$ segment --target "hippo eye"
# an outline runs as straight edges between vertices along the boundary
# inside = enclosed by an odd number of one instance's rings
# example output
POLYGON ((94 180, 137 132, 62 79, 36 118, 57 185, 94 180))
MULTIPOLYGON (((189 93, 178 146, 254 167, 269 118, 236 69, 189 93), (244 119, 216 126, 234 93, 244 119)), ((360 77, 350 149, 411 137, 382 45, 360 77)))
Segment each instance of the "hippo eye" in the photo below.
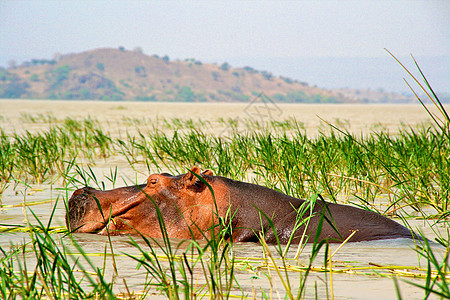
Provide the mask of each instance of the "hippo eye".
POLYGON ((158 179, 156 178, 152 178, 152 180, 151 178, 149 182, 152 184, 156 184, 158 181, 158 179))

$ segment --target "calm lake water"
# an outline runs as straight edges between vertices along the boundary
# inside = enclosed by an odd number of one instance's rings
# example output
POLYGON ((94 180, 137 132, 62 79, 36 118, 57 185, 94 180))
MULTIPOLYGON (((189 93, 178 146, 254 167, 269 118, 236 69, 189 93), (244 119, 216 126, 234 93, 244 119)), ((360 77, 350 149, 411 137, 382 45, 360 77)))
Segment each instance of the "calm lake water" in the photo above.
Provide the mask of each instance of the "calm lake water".
MULTIPOLYGON (((334 268, 338 269, 357 268, 346 273, 332 273, 334 299, 397 299, 394 283, 389 270, 383 269, 377 271, 386 276, 380 276, 369 270, 373 265, 386 266, 405 266, 410 273, 414 267, 426 269, 426 263, 424 259, 420 260, 415 250, 414 242, 408 239, 350 243, 343 246, 332 259, 334 268)), ((34 224, 38 224, 30 212, 31 209, 45 225, 55 204, 57 206, 52 226, 63 226, 65 213, 63 202, 66 197, 66 192, 56 190, 57 186, 42 185, 29 188, 17 186, 18 195, 11 187, 6 191, 2 198, 4 208, 0 213, 0 224, 24 225, 27 219, 34 224), (45 201, 52 200, 50 202, 29 207, 25 210, 16 204, 45 201)), ((284 298, 284 289, 281 281, 272 269, 270 273, 273 279, 269 281, 266 275, 269 273, 263 264, 250 260, 251 268, 243 268, 243 264, 238 264, 236 276, 241 288, 235 291, 236 296, 244 294, 251 297, 256 293, 258 300, 261 296, 261 289, 267 294, 271 293, 271 283, 273 288, 272 295, 275 299, 284 298)), ((118 271, 115 288, 116 292, 125 292, 124 279, 132 290, 139 291, 143 290, 146 277, 145 269, 137 269, 137 262, 122 254, 126 253, 139 257, 139 251, 128 244, 130 238, 125 236, 114 236, 112 240, 118 271)), ((98 266, 103 266, 104 260, 101 255, 95 256, 104 252, 107 247, 107 252, 111 253, 107 237, 90 234, 75 234, 74 239, 83 249, 87 253, 94 254, 89 258, 98 266)), ((307 280, 306 300, 315 298, 316 286, 319 299, 330 297, 330 278, 329 274, 318 272, 311 272, 307 280)), ((263 249, 261 245, 250 243, 239 243, 234 245, 234 255, 242 261, 246 258, 257 258, 263 256, 263 249)), ((401 277, 399 284, 403 299, 423 299, 423 291, 401 281, 401 279, 410 280, 423 285, 423 280, 406 277, 401 277)), ((5 249, 9 248, 10 244, 20 244, 31 239, 27 233, 0 233, 0 246, 5 249)), ((408 222, 415 228, 419 228, 431 239, 435 236, 425 221, 412 220, 408 222)), ((300 256, 299 263, 289 261, 291 265, 307 266, 311 253, 311 245, 307 245, 300 256)), ((289 279, 295 291, 302 273, 297 272, 289 272, 289 279)), ((107 278, 113 278, 112 260, 109 256, 106 263, 107 278)), ((323 266, 324 253, 322 250, 312 265, 318 267, 323 266)), ((66 237, 62 239, 64 244, 70 249, 76 253, 76 249, 72 247, 70 239, 66 237)), ((438 256, 442 256, 445 250, 436 245, 432 247, 438 256)), ((295 255, 296 250, 294 246, 288 253, 287 257, 292 259, 295 255)), ((138 238, 134 239, 145 249, 145 243, 138 238)), ((162 295, 152 294, 150 300, 155 297, 165 299, 162 295)), ((338 245, 331 245, 331 253, 335 250, 338 245)), ((177 254, 182 254, 185 248, 181 247, 177 254)), ((27 261, 33 262, 32 254, 27 261)), ((272 253, 276 253, 275 248, 271 247, 272 253)), ((197 268, 196 273, 201 274, 201 270, 197 268)), ((445 230, 442 226, 439 230, 445 230)))
MULTIPOLYGON (((124 120, 160 120, 166 118, 190 119, 213 123, 219 118, 251 118, 262 121, 281 121, 288 118, 294 118, 301 123, 308 135, 312 136, 328 128, 321 119, 343 127, 356 134, 369 134, 374 130, 387 130, 394 135, 400 126, 421 124, 430 120, 421 106, 411 105, 268 105, 255 103, 252 107, 247 104, 187 104, 120 102, 100 102, 0 100, 0 127, 6 132, 23 132, 27 130, 33 132, 47 129, 49 124, 24 122, 24 115, 51 114, 59 120, 67 117, 78 118, 85 118, 89 116, 99 120, 114 136, 132 132, 134 125, 128 128, 124 125, 124 120), (117 125, 122 123, 123 127, 118 129, 117 125)), ((406 239, 353 243, 346 244, 333 258, 333 267, 340 269, 360 267, 357 271, 342 273, 332 273, 332 280, 329 274, 318 272, 312 272, 307 279, 306 299, 314 298, 317 289, 319 299, 331 298, 331 292, 335 299, 397 299, 394 282, 390 276, 392 272, 380 269, 381 276, 367 269, 374 265, 426 268, 426 260, 420 260, 414 249, 414 242, 406 239)), ((31 209, 44 224, 49 219, 52 208, 57 205, 52 226, 64 226, 65 209, 63 203, 78 186, 66 186, 58 180, 52 184, 32 185, 28 186, 11 183, 8 189, 0 197, 3 207, 0 211, 0 224, 23 225, 28 221, 36 225, 31 209), (40 204, 23 207, 24 203, 30 204, 36 202, 40 204)), ((117 292, 125 292, 124 279, 131 290, 138 291, 142 290, 146 275, 144 269, 136 269, 137 263, 121 253, 139 254, 137 250, 128 245, 129 237, 112 237, 114 251, 118 265, 117 292)), ((284 298, 284 289, 281 281, 272 269, 272 282, 267 279, 267 270, 254 264, 255 269, 239 268, 236 275, 242 291, 235 294, 261 297, 261 290, 272 295, 274 299, 284 298)), ((112 168, 118 167, 119 178, 125 178, 128 182, 143 183, 148 175, 144 167, 138 172, 132 169, 123 158, 115 157, 99 161, 93 169, 100 181, 105 181, 112 168)), ((107 244, 107 237, 88 234, 78 234, 73 237, 87 253, 103 253, 107 244)), ((424 285, 424 280, 402 277, 399 281, 401 295, 405 299, 422 299, 424 292, 402 281, 403 278, 424 285)), ((262 256, 262 245, 247 243, 234 245, 235 256, 241 258, 262 256)), ((28 233, 0 233, 0 246, 7 250, 11 244, 19 244, 30 239, 28 233)), ((433 230, 427 222, 422 220, 409 220, 412 227, 423 231, 430 240, 434 238, 433 230)), ((289 262, 293 265, 307 265, 312 250, 309 244, 303 251, 298 262, 289 262)), ((299 272, 290 272, 289 277, 294 289, 299 279, 299 272)), ((323 251, 314 262, 312 266, 323 267, 323 251)), ((106 266, 107 272, 112 278, 113 270, 111 261, 107 261, 106 266)), ((93 256, 92 260, 99 266, 103 266, 103 258, 93 256)), ((437 255, 443 255, 443 249, 436 245, 433 248, 437 255)), ((61 239, 69 248, 71 244, 69 237, 61 239)), ((296 249, 291 249, 288 254, 290 258, 294 257, 296 249)), ((223 132, 227 128, 216 128, 216 133, 223 132)), ((435 229, 444 232, 447 228, 437 227, 435 229)), ((115 187, 122 186, 123 182, 119 180, 115 187)), ((338 245, 331 245, 332 252, 338 245)), ((153 293, 150 298, 159 297, 153 293)), ((137 242, 144 247, 142 241, 137 242)), ((179 254, 184 251, 181 247, 179 254)))

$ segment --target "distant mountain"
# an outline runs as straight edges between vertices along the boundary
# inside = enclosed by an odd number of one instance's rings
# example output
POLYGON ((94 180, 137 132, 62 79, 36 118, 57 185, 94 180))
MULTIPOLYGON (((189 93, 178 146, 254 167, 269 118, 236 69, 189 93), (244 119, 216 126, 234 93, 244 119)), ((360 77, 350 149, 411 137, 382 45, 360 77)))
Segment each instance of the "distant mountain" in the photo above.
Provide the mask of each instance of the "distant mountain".
MULTIPOLYGON (((227 61, 234 66, 250 65, 257 69, 269 70, 274 74, 280 74, 287 77, 298 78, 307 82, 312 86, 316 85, 328 89, 349 88, 363 90, 383 90, 387 92, 394 92, 403 94, 412 95, 411 91, 402 78, 409 80, 409 76, 395 60, 386 52, 380 51, 382 55, 374 57, 251 57, 232 57, 227 61)), ((421 69, 435 91, 440 94, 450 94, 450 55, 440 56, 414 56, 421 69)), ((411 56, 396 56, 413 74, 420 76, 411 56)))
POLYGON ((261 93, 278 102, 295 103, 329 103, 394 102, 409 102, 414 100, 406 96, 380 91, 366 91, 350 89, 330 90, 312 87, 305 83, 281 76, 277 77, 266 71, 259 71, 250 67, 234 68, 227 63, 221 65, 207 64, 191 59, 171 61, 168 56, 162 57, 145 55, 138 49, 132 52, 119 47, 119 49, 98 49, 75 54, 64 55, 55 60, 35 59, 13 68, 0 69, 0 98, 65 99, 131 100, 156 101, 201 102, 247 102, 261 93))

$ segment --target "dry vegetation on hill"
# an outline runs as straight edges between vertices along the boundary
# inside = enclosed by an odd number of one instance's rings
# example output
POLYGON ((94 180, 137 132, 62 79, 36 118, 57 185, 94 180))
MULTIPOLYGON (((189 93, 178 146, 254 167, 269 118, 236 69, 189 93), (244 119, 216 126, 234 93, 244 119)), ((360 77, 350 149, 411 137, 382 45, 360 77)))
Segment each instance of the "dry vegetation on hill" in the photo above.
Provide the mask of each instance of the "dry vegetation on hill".
POLYGON ((146 55, 138 48, 132 52, 121 47, 117 49, 98 49, 75 54, 64 55, 54 60, 33 60, 16 67, 0 70, 0 98, 75 99, 125 100, 197 102, 247 102, 257 95, 263 93, 278 102, 300 103, 328 103, 381 101, 386 102, 390 100, 405 101, 401 96, 385 93, 377 99, 367 99, 362 92, 342 92, 311 87, 306 83, 283 77, 277 77, 266 71, 258 71, 250 67, 233 68, 227 62, 220 65, 203 63, 194 59, 171 61, 168 56, 163 57, 146 55))

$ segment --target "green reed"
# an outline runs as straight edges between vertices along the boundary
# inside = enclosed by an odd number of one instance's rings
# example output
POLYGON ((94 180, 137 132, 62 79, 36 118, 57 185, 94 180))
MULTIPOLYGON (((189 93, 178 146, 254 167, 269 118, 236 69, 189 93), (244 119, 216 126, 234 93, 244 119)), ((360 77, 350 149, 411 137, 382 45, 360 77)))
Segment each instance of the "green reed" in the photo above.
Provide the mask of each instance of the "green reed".
POLYGON ((319 192, 333 201, 351 201, 369 208, 380 196, 387 200, 388 208, 381 213, 395 213, 399 207, 407 206, 421 214, 426 206, 434 208, 436 215, 446 215, 449 209, 450 171, 448 138, 440 132, 440 128, 431 124, 412 128, 403 126, 395 136, 379 131, 367 136, 355 136, 330 124, 330 131, 311 138, 293 121, 283 124, 283 132, 278 131, 280 125, 268 122, 261 130, 240 132, 236 130, 227 136, 218 136, 200 128, 193 129, 177 128, 173 131, 152 130, 142 131, 137 127, 137 134, 114 138, 91 118, 80 121, 68 118, 62 124, 50 126, 49 130, 44 132, 7 135, 2 131, 0 137, 1 186, 6 187, 11 180, 20 180, 40 183, 55 176, 67 177, 68 166, 88 162, 92 164, 97 160, 114 155, 122 155, 131 167, 142 164, 147 165, 149 173, 155 168, 159 171, 163 169, 175 172, 182 170, 187 166, 197 165, 212 169, 216 174, 244 180, 249 174, 253 174, 253 180, 293 196, 304 197, 319 192))
POLYGON ((15 153, 14 149, 5 133, 0 129, 0 196, 8 186, 8 184, 12 178, 12 174, 14 165, 15 153))
MULTIPOLYGON (((126 279, 122 280, 127 291, 119 294, 116 287, 119 283, 116 278, 121 268, 114 259, 107 264, 108 258, 120 255, 114 248, 114 237, 107 237, 111 255, 106 249, 100 256, 104 263, 95 263, 91 258, 92 253, 88 253, 70 236, 62 236, 61 230, 55 231, 51 224, 57 205, 55 204, 47 224, 43 224, 33 213, 37 225, 28 224, 25 232, 29 233, 29 242, 24 245, 11 245, 10 249, 0 248, 0 293, 4 299, 25 298, 79 299, 94 298, 145 299, 150 295, 160 292, 169 299, 242 298, 251 298, 257 294, 242 290, 234 273, 249 270, 258 270, 256 276, 265 277, 270 283, 274 280, 281 280, 283 287, 266 293, 262 288, 259 292, 263 299, 270 299, 274 293, 286 294, 289 299, 304 299, 307 280, 313 272, 325 273, 326 289, 333 293, 332 273, 345 272, 358 275, 360 267, 342 269, 333 265, 326 241, 319 241, 321 224, 328 221, 321 217, 308 262, 303 264, 287 255, 287 248, 298 246, 276 244, 273 248, 266 245, 261 238, 263 256, 238 258, 233 250, 232 227, 233 212, 229 211, 225 218, 217 218, 217 223, 212 226, 204 236, 204 240, 173 241, 166 235, 164 217, 157 207, 159 225, 163 233, 163 239, 154 239, 143 236, 136 238, 130 238, 130 248, 123 254, 136 263, 138 268, 145 270, 145 279, 139 290, 128 288, 126 279), (321 251, 325 254, 323 266, 315 267, 316 259, 321 251), (106 271, 111 263, 115 272, 111 278, 106 271), (299 279, 294 281, 291 278, 299 275, 299 279), (66 245, 70 240, 71 248, 66 245)), ((426 240, 417 250, 418 254, 424 258, 428 268, 420 273, 412 270, 408 275, 407 268, 413 270, 417 267, 397 266, 385 266, 386 272, 382 273, 382 266, 373 267, 373 274, 392 276, 392 271, 399 270, 403 274, 400 279, 424 289, 425 295, 433 294, 448 297, 448 234, 447 237, 439 236, 438 242, 447 248, 442 259, 426 240), (424 280, 420 283, 407 281, 406 276, 422 276, 424 280)), ((307 225, 309 216, 315 201, 319 196, 310 198, 306 207, 298 210, 298 226, 307 225)), ((101 180, 91 169, 78 171, 73 167, 79 177, 95 186, 104 187, 101 180)), ((109 175, 104 177, 114 184, 117 179, 116 170, 111 168, 109 175)), ((275 236, 277 233, 269 217, 262 214, 262 218, 266 218, 275 236)), ((304 251, 303 243, 299 243, 299 252, 304 251)), ((73 176, 72 180, 83 183, 73 176)), ((67 187, 73 184, 68 180, 67 187)), ((253 271, 248 276, 255 276, 253 271)))
MULTIPOLYGON (((19 180, 31 182, 41 183, 50 178, 56 176, 65 176, 68 163, 76 159, 81 162, 83 159, 93 163, 95 159, 109 157, 112 152, 112 141, 108 133, 103 132, 97 121, 90 119, 79 121, 70 118, 66 118, 62 125, 51 125, 47 131, 32 133, 28 131, 22 134, 15 133, 8 135, 0 128, 0 177, 1 187, 5 187, 10 180, 19 180)), ((0 193, 2 192, 4 188, 0 188, 0 193)))
MULTIPOLYGON (((81 120, 69 118, 59 120, 51 115, 22 115, 21 122, 49 124, 49 129, 34 133, 30 132, 7 134, 0 128, 0 194, 13 182, 30 182, 41 183, 61 177, 66 187, 65 200, 69 197, 69 186, 92 185, 105 190, 105 185, 89 165, 113 155, 123 156, 130 166, 145 164, 149 170, 169 170, 175 173, 185 172, 186 166, 197 165, 214 170, 216 174, 244 180, 251 174, 251 180, 297 197, 308 198, 319 193, 333 201, 348 201, 371 210, 381 210, 375 205, 380 198, 387 201, 387 207, 378 212, 391 215, 410 207, 421 217, 437 218, 436 224, 448 221, 450 206, 449 118, 443 106, 422 74, 425 83, 421 87, 441 113, 439 117, 431 113, 425 102, 418 97, 434 122, 417 127, 402 127, 397 134, 391 135, 379 130, 367 136, 356 136, 341 129, 348 123, 337 120, 335 125, 324 123, 321 134, 313 138, 307 137, 303 124, 294 119, 264 122, 253 120, 219 119, 217 123, 225 128, 223 135, 209 133, 216 126, 209 122, 175 119, 157 120, 146 132, 141 127, 149 124, 150 120, 124 119, 124 124, 136 126, 137 134, 114 137, 92 118, 81 120), (427 207, 434 208, 433 214, 426 211, 427 207)), ((119 294, 115 291, 117 270, 116 261, 111 261, 116 272, 111 280, 106 277, 107 248, 103 254, 103 266, 98 266, 75 240, 71 240, 70 250, 66 243, 70 237, 61 237, 61 231, 51 227, 54 209, 46 226, 34 215, 38 225, 1 226, 1 233, 23 230, 29 234, 29 242, 23 245, 12 245, 7 249, 0 247, 0 296, 5 299, 23 298, 27 299, 44 298, 61 299, 144 298, 156 289, 161 291, 170 299, 191 299, 213 297, 224 298, 249 296, 240 287, 234 275, 239 270, 258 270, 259 276, 266 276, 271 281, 276 272, 284 285, 284 293, 290 298, 303 298, 307 276, 312 272, 326 272, 330 279, 330 289, 332 294, 332 273, 347 272, 358 274, 358 268, 342 270, 332 264, 327 243, 316 239, 307 266, 285 256, 287 250, 278 243, 272 251, 262 240, 264 257, 236 258, 233 248, 233 241, 226 241, 233 231, 222 218, 203 241, 185 241, 180 244, 171 240, 166 236, 161 240, 142 237, 143 243, 131 238, 130 245, 139 255, 125 254, 146 271, 147 279, 142 292, 129 290, 125 280, 126 293, 119 294), (325 248, 324 265, 314 268, 313 263, 321 248, 325 248), (301 272, 300 281, 293 284, 289 276, 301 272), (201 284, 197 283, 199 271, 202 275, 201 284)), ((383 266, 373 267, 373 273, 389 277, 397 269, 407 276, 418 276, 424 279, 423 283, 409 282, 424 290, 425 296, 433 295, 449 298, 449 231, 446 237, 438 235, 436 241, 446 249, 442 259, 426 239, 416 250, 428 267, 421 273, 412 271, 408 274, 403 266, 386 266, 386 273, 381 273, 383 266)), ((104 177, 114 185, 118 178, 117 166, 104 177)), ((117 255, 113 250, 112 237, 108 244, 113 256, 117 255)), ((164 220, 160 214, 160 227, 164 230, 164 220)), ((271 296, 261 290, 262 297, 267 299, 271 296)), ((300 244, 298 253, 304 248, 300 244)))
MULTIPOLYGON (((111 289, 112 285, 106 282, 100 271, 94 276, 88 274, 85 278, 78 276, 78 268, 84 271, 84 267, 79 258, 73 256, 66 247, 61 237, 52 233, 51 224, 55 212, 55 208, 51 214, 48 224, 45 225, 32 213, 38 225, 28 224, 30 241, 23 245, 11 245, 10 250, 0 247, 1 256, 0 261, 0 275, 1 279, 0 294, 3 299, 14 299, 18 298, 31 299, 45 298, 52 299, 81 299, 94 298, 115 297, 111 289), (85 281, 89 282, 91 286, 87 285, 85 281)), ((82 257, 88 261, 88 256, 79 248, 82 257)))
MULTIPOLYGON (((144 250, 132 239, 131 244, 139 249, 142 254, 142 258, 131 256, 130 257, 138 261, 157 281, 162 288, 169 299, 179 299, 180 294, 184 294, 184 299, 195 299, 197 295, 207 295, 216 299, 227 299, 232 295, 233 281, 238 285, 234 276, 234 256, 232 250, 232 240, 228 241, 232 233, 231 223, 232 215, 229 216, 229 219, 218 216, 217 205, 214 205, 213 212, 219 222, 212 225, 206 232, 202 233, 204 241, 196 241, 193 231, 199 228, 189 228, 192 238, 186 249, 181 255, 177 255, 173 243, 167 235, 166 227, 163 215, 159 208, 151 197, 147 197, 154 203, 162 236, 162 244, 155 239, 151 239, 154 244, 158 245, 156 250, 152 243, 145 236, 141 236, 150 250, 150 254, 144 250), (164 269, 157 258, 157 248, 162 250, 169 263, 168 270, 164 269), (202 272, 203 281, 196 289, 194 285, 194 272, 196 269, 202 272)), ((214 198, 214 192, 211 186, 200 176, 194 173, 193 174, 206 185, 214 198)), ((182 244, 177 245, 179 248, 182 244)))
MULTIPOLYGON (((67 241, 71 238, 52 233, 50 222, 46 226, 36 218, 38 225, 30 225, 30 242, 24 245, 14 245, 9 249, 0 248, 0 296, 5 299, 14 299, 18 297, 29 299, 41 298, 62 299, 114 299, 146 299, 150 295, 161 292, 169 299, 198 299, 213 298, 227 299, 236 297, 252 299, 255 294, 243 291, 233 274, 250 268, 258 270, 258 276, 265 276, 269 281, 282 280, 283 288, 276 291, 287 295, 292 299, 305 299, 305 290, 309 275, 316 272, 328 274, 327 287, 333 292, 332 273, 348 272, 352 274, 365 275, 359 271, 361 267, 340 269, 339 266, 333 266, 326 242, 316 239, 311 251, 309 262, 305 265, 282 254, 282 245, 274 245, 275 252, 263 243, 264 258, 253 257, 239 258, 234 256, 232 240, 224 243, 223 237, 228 234, 225 226, 215 235, 205 241, 173 241, 167 238, 159 239, 150 239, 144 236, 140 242, 137 238, 130 238, 130 249, 124 254, 137 264, 138 268, 146 270, 146 277, 140 290, 130 290, 124 280, 127 292, 119 294, 115 288, 118 283, 114 276, 110 279, 106 272, 106 258, 112 256, 105 251, 102 255, 104 263, 94 263, 91 258, 92 254, 86 252, 75 240, 71 240, 72 246, 68 248, 67 241), (313 265, 319 253, 324 247, 324 265, 317 267, 313 265), (299 281, 294 281, 290 278, 300 274, 299 281)), ((407 266, 368 266, 367 271, 373 268, 373 275, 392 276, 423 289, 426 297, 431 294, 446 298, 448 294, 449 267, 447 251, 442 259, 426 240, 417 251, 426 261, 427 268, 419 274, 414 266, 409 273, 407 266), (412 282, 406 278, 420 276, 425 280, 412 282)), ((270 299, 275 292, 266 293, 261 289, 261 298, 270 299)), ((160 226, 165 227, 163 220, 160 226)))
MULTIPOLYGON (((446 138, 433 126, 428 127, 408 128, 401 129, 399 135, 393 136, 381 132, 365 137, 356 137, 346 132, 333 131, 310 139, 300 132, 296 132, 277 134, 272 131, 237 133, 229 137, 218 137, 196 129, 188 131, 174 131, 172 135, 159 131, 146 134, 140 133, 139 138, 132 137, 120 142, 121 151, 124 155, 132 153, 135 160, 129 163, 164 166, 165 168, 179 170, 188 165, 199 165, 213 170, 220 175, 241 179, 245 178, 246 174, 252 173, 256 175, 256 180, 268 186, 298 197, 305 197, 310 194, 320 192, 335 201, 360 198, 371 204, 379 197, 387 197, 390 205, 406 205, 420 212, 424 206, 430 206, 436 210, 436 214, 445 214, 449 208, 448 198, 450 178, 450 164, 447 158, 450 154, 449 145, 446 138)), ((396 207, 389 207, 388 212, 396 207)))

